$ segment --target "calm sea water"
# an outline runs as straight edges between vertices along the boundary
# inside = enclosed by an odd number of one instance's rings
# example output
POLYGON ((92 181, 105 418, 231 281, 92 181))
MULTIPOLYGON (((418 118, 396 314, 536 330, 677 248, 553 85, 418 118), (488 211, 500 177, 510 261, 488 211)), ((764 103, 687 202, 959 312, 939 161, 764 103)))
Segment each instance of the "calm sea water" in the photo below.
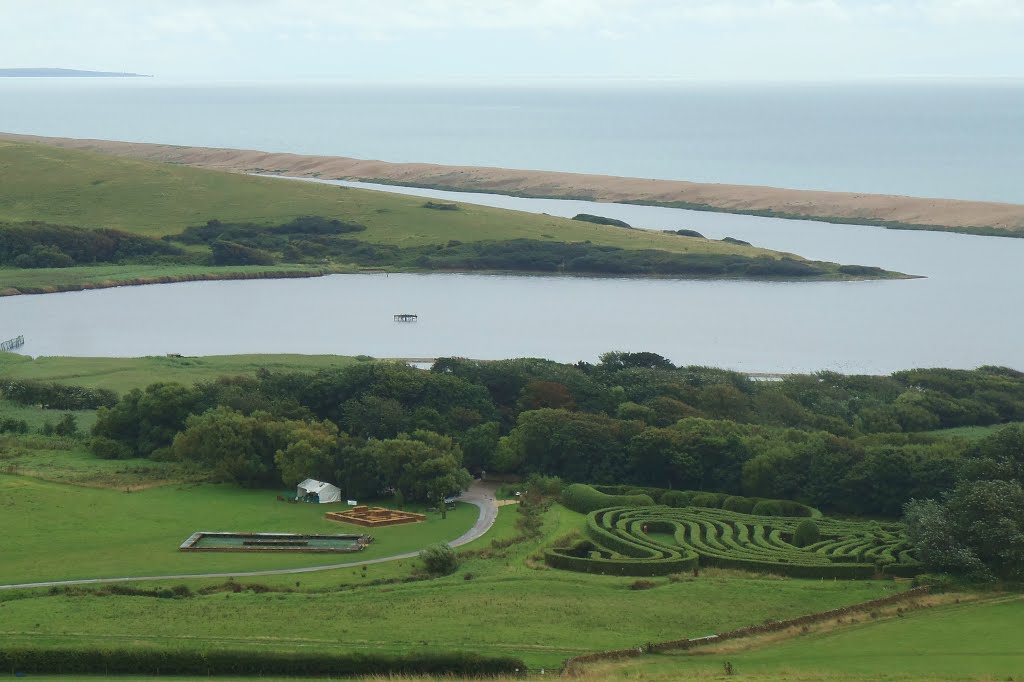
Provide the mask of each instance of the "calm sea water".
POLYGON ((1024 202, 1024 81, 895 81, 884 83, 756 85, 564 86, 530 87, 362 86, 333 82, 234 84, 187 84, 148 79, 0 79, 0 131, 47 135, 246 148, 379 159, 558 170, 716 182, 1024 202))
POLYGON ((26 335, 25 354, 131 356, 177 353, 196 355, 269 352, 363 354, 381 357, 430 357, 453 355, 481 358, 536 356, 566 361, 593 360, 607 350, 651 350, 680 363, 713 365, 753 372, 785 372, 830 369, 850 373, 884 373, 917 366, 973 367, 995 363, 1024 369, 1024 319, 1019 310, 1019 292, 1024 290, 1024 239, 889 230, 650 207, 407 190, 411 193, 562 215, 586 212, 621 218, 637 226, 662 229, 695 228, 710 237, 734 236, 762 246, 793 251, 812 258, 877 265, 927 277, 917 280, 817 283, 785 283, 464 275, 343 275, 304 280, 197 282, 0 299, 0 336, 26 335), (391 316, 402 311, 419 313, 418 323, 394 323, 391 316))

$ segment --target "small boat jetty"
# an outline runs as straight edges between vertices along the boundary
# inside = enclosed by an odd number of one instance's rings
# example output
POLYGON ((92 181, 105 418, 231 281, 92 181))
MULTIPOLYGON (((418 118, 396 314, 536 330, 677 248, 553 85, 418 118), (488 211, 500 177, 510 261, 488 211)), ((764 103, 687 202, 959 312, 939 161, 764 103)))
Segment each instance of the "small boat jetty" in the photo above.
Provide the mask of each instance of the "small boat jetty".
POLYGON ((10 351, 23 346, 25 342, 24 336, 20 335, 12 339, 0 343, 0 352, 10 351))

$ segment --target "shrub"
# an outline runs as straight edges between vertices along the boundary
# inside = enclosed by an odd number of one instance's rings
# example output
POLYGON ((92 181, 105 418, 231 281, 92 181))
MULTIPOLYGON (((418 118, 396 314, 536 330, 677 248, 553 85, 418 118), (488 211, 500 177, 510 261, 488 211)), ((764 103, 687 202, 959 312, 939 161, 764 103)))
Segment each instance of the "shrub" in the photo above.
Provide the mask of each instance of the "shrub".
POLYGON ((793 544, 798 547, 806 547, 821 540, 821 534, 817 524, 812 519, 807 519, 799 523, 793 535, 793 544))
POLYGON ((751 512, 753 515, 762 516, 785 516, 783 505, 779 500, 762 500, 755 505, 751 512))
POLYGON ((72 437, 78 434, 78 429, 76 417, 70 413, 65 413, 60 420, 54 427, 54 434, 65 437, 72 437))
POLYGON ((273 254, 263 250, 228 241, 218 240, 211 244, 213 265, 272 265, 275 261, 273 254))
POLYGON ((428 201, 422 204, 422 208, 446 211, 453 211, 460 210, 460 206, 456 204, 444 202, 428 201))
POLYGON ((632 226, 621 220, 589 214, 578 214, 572 218, 572 220, 588 222, 596 224, 628 228, 632 226))
POLYGON ((89 443, 89 450, 97 457, 103 459, 127 459, 132 458, 134 454, 131 448, 126 444, 108 437, 102 436, 94 436, 89 443))
POLYGON ((57 268, 72 267, 75 263, 73 259, 55 246, 45 245, 34 245, 28 253, 21 254, 14 258, 13 263, 16 267, 25 268, 57 268))
POLYGON ((705 236, 701 233, 691 229, 680 229, 676 230, 664 230, 665 233, 684 237, 705 238, 705 236))
POLYGON ((427 547, 420 553, 420 557, 428 573, 435 575, 447 575, 452 573, 458 568, 459 562, 457 555, 452 547, 443 543, 437 543, 427 547))
POLYGON ((0 419, 0 433, 18 433, 23 434, 28 433, 29 429, 27 421, 10 418, 0 419))
POLYGON ((728 496, 723 493, 702 493, 695 494, 690 502, 690 506, 710 508, 720 508, 725 500, 728 496))
POLYGON ((664 493, 661 497, 660 503, 670 507, 679 508, 689 506, 691 501, 695 494, 688 491, 677 491, 673 490, 664 493))
POLYGON ((750 514, 759 500, 740 496, 732 496, 725 499, 720 507, 724 510, 733 511, 746 514, 750 514))
POLYGON ((547 497, 557 497, 563 489, 564 485, 561 479, 556 476, 547 476, 535 473, 530 475, 524 483, 523 487, 532 493, 547 497))

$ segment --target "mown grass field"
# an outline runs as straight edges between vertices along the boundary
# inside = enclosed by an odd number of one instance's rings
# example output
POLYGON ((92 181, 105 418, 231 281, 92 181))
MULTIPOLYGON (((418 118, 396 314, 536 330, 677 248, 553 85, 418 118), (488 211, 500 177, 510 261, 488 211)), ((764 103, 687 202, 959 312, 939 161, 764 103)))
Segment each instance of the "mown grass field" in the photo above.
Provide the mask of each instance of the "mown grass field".
POLYGON ((363 223, 368 229, 353 238, 402 246, 520 238, 570 242, 585 241, 631 249, 652 248, 677 252, 758 255, 775 252, 715 241, 681 238, 654 232, 607 227, 544 215, 463 204, 458 212, 423 209, 424 199, 396 194, 221 172, 175 165, 131 160, 84 151, 34 144, 0 141, 0 173, 4 178, 4 190, 0 198, 0 220, 19 221, 35 220, 77 226, 114 228, 157 237, 177 233, 215 218, 225 222, 281 223, 307 214, 363 223))
POLYGON ((829 632, 798 637, 748 650, 722 654, 706 653, 653 655, 634 662, 595 667, 596 678, 652 680, 689 679, 714 679, 721 675, 726 661, 732 663, 738 679, 767 680, 783 679, 922 680, 975 679, 1014 679, 1024 671, 1024 651, 1020 635, 1024 625, 1024 596, 1013 595, 991 600, 942 606, 908 613, 903 617, 875 622, 868 620, 829 632))
POLYGON ((360 361, 355 357, 328 355, 267 354, 189 357, 152 356, 137 358, 41 357, 35 358, 13 353, 0 353, 0 379, 8 379, 51 381, 94 388, 106 388, 121 393, 137 388, 141 389, 155 382, 175 382, 189 384, 215 380, 220 376, 253 375, 262 368, 272 371, 312 371, 345 366, 360 361))
POLYGON ((431 513, 426 522, 365 531, 362 527, 325 520, 324 511, 341 509, 344 505, 287 504, 276 500, 276 491, 242 489, 232 485, 172 485, 131 492, 59 484, 24 476, 0 475, 0 515, 4 520, 4 550, 0 568, 0 584, 69 579, 199 573, 287 568, 358 561, 414 551, 434 542, 452 540, 471 528, 477 517, 477 507, 462 503, 443 520, 431 513), (347 533, 370 532, 376 540, 362 552, 350 554, 252 554, 209 552, 178 552, 178 546, 195 531, 347 533))

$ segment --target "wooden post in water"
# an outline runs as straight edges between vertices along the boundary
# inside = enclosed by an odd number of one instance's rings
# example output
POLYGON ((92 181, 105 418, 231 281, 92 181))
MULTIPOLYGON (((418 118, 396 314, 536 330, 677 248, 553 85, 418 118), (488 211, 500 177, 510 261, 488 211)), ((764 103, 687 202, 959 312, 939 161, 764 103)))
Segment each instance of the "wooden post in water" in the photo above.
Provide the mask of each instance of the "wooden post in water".
POLYGON ((20 335, 15 338, 0 343, 0 352, 9 351, 24 345, 24 335, 20 335))

